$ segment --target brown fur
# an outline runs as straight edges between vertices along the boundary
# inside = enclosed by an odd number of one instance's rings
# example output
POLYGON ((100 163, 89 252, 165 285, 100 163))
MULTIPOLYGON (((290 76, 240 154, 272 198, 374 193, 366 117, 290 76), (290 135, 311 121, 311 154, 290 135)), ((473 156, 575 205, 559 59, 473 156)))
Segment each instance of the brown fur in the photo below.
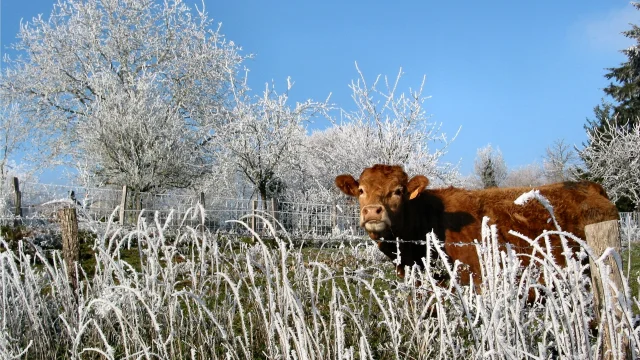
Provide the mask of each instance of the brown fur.
MULTIPOLYGON (((336 178, 336 184, 345 194, 358 197, 361 208, 361 225, 367 229, 371 238, 378 241, 379 249, 391 259, 396 259, 397 244, 379 240, 425 240, 427 233, 433 231, 444 244, 445 253, 453 260, 458 260, 469 266, 460 273, 462 282, 468 283, 473 278, 474 283, 479 283, 480 266, 473 240, 481 238, 481 223, 484 216, 490 217, 489 224, 497 224, 498 237, 501 242, 510 243, 518 253, 531 253, 530 245, 523 240, 508 233, 510 229, 533 239, 546 230, 556 230, 547 210, 535 200, 522 206, 514 204, 515 199, 532 188, 495 188, 483 190, 467 190, 459 188, 426 189, 429 180, 419 175, 408 181, 407 175, 400 166, 376 165, 364 170, 357 181, 350 175, 341 175, 336 178)), ((537 187, 541 194, 549 200, 552 205, 558 223, 562 229, 584 239, 584 227, 589 224, 618 219, 618 212, 600 185, 589 182, 564 182, 537 187)), ((400 243, 401 263, 397 268, 398 276, 404 276, 404 266, 416 264, 422 266, 422 258, 427 254, 425 245, 410 243, 400 243)), ((551 236, 553 256, 563 266, 565 264, 558 236, 551 236)), ((576 251, 580 245, 570 240, 570 246, 576 251)), ((528 264, 529 257, 521 257, 524 265, 528 264)))

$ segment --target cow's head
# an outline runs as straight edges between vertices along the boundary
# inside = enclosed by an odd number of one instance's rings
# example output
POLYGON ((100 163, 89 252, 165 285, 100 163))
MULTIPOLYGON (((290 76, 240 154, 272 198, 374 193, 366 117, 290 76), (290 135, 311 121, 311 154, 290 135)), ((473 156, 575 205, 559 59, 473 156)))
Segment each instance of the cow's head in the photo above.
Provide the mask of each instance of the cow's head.
POLYGON ((366 168, 357 180, 351 175, 347 174, 336 177, 335 182, 337 187, 345 194, 359 198, 360 208, 360 225, 365 228, 371 238, 378 241, 380 238, 395 239, 394 229, 402 228, 404 220, 403 216, 404 204, 419 195, 428 185, 428 179, 422 175, 418 175, 409 180, 407 175, 400 166, 393 166, 377 164, 370 168, 366 168))

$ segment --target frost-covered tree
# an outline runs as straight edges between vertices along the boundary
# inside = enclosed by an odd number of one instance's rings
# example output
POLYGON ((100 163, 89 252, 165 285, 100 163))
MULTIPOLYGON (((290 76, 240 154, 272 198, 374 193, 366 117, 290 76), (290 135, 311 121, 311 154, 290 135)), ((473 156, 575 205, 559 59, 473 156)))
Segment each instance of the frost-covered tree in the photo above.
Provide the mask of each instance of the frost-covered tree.
POLYGON ((108 98, 96 100, 91 113, 77 127, 83 138, 78 144, 77 158, 84 164, 90 164, 88 169, 98 183, 109 184, 126 184, 134 190, 145 192, 173 188, 185 188, 190 186, 198 179, 211 172, 212 155, 206 151, 209 147, 201 146, 204 135, 192 130, 190 123, 186 122, 179 108, 171 106, 145 87, 154 86, 153 79, 140 78, 137 85, 139 92, 121 92, 116 86, 108 98))
MULTIPOLYGON (((603 99, 601 105, 594 108, 595 119, 587 119, 587 123, 583 126, 587 135, 587 140, 583 145, 583 149, 577 153, 584 164, 584 168, 576 168, 576 177, 593 181, 603 184, 604 179, 596 175, 600 172, 604 165, 599 165, 593 159, 603 157, 594 155, 595 153, 609 146, 607 143, 610 138, 609 134, 612 126, 620 130, 630 131, 633 126, 631 121, 626 122, 618 115, 615 112, 613 104, 603 99), (598 139, 598 143, 593 143, 591 139, 598 139), (599 169, 592 169, 595 165, 599 169)), ((615 201, 617 207, 619 211, 632 211, 636 205, 635 201, 631 198, 625 195, 619 195, 615 201)))
MULTIPOLYGON (((607 99, 602 99, 602 103, 594 108, 595 119, 587 119, 587 124, 584 126, 589 139, 596 138, 600 139, 602 145, 606 145, 607 138, 603 135, 609 131, 608 127, 612 124, 616 127, 626 126, 630 129, 639 122, 640 116, 640 27, 631 23, 631 29, 623 32, 624 36, 634 41, 633 45, 620 51, 627 59, 617 67, 608 68, 605 77, 612 82, 602 90, 614 101, 607 99)), ((615 203, 620 211, 630 211, 633 207, 634 200, 622 194, 615 203)), ((581 158, 587 167, 578 176, 600 182, 604 181, 591 173, 592 160, 581 158)), ((585 151, 588 147, 590 154, 598 150, 597 146, 588 140, 584 147, 585 151)), ((630 3, 638 10, 640 10, 640 2, 630 3)))
POLYGON ((4 184, 9 172, 10 163, 14 158, 18 151, 21 151, 34 134, 34 125, 27 120, 22 118, 18 104, 10 102, 10 99, 0 97, 0 183, 4 184))
POLYGON ((435 183, 455 183, 460 179, 456 166, 439 162, 449 142, 438 125, 430 122, 423 103, 428 98, 423 95, 424 78, 418 90, 409 89, 408 93, 400 92, 399 83, 402 76, 402 70, 392 83, 388 78, 378 76, 370 86, 358 68, 359 80, 351 82, 352 97, 355 103, 355 111, 341 111, 342 122, 334 121, 331 127, 311 134, 306 144, 305 168, 311 180, 306 183, 314 186, 327 197, 331 196, 335 176, 344 173, 359 175, 363 169, 377 163, 403 165, 408 173, 426 175, 435 183), (442 147, 436 148, 434 143, 440 143, 442 147))
POLYGON ((546 148, 543 164, 545 177, 549 183, 572 180, 575 176, 577 165, 578 157, 573 148, 564 142, 565 139, 555 140, 553 144, 546 148))
POLYGON ((57 3, 48 19, 39 17, 21 26, 15 49, 22 55, 9 61, 1 85, 2 91, 18 99, 26 116, 48 126, 47 147, 52 158, 85 164, 88 158, 95 163, 92 170, 106 183, 127 184, 141 191, 158 191, 171 186, 186 187, 213 169, 209 146, 218 126, 228 120, 234 86, 243 57, 233 42, 226 41, 204 11, 194 12, 179 0, 161 2, 142 0, 62 0, 57 3))
POLYGON ((514 170, 508 171, 508 173, 501 185, 507 187, 533 187, 545 184, 547 182, 543 168, 537 163, 526 165, 514 170))
POLYGON ((281 194, 286 190, 286 178, 291 177, 291 173, 300 167, 302 145, 305 139, 306 125, 312 117, 326 113, 328 106, 327 102, 321 103, 310 100, 292 106, 288 104, 288 91, 292 88, 289 80, 286 94, 277 94, 273 86, 267 86, 262 96, 254 98, 247 96, 237 99, 232 119, 217 135, 216 140, 221 150, 220 160, 233 172, 237 172, 252 185, 262 200, 281 194))
POLYGON ((35 126, 26 119, 22 118, 18 105, 9 99, 4 97, 0 97, 0 213, 2 213, 9 198, 13 192, 13 186, 12 177, 17 176, 23 181, 32 175, 33 171, 25 168, 24 163, 18 162, 16 157, 19 151, 22 158, 25 156, 25 146, 35 135, 35 126))
POLYGON ((589 133, 589 144, 579 154, 589 170, 589 174, 593 179, 598 179, 605 188, 610 197, 615 201, 625 197, 630 199, 635 205, 636 209, 640 208, 640 122, 633 125, 625 124, 618 126, 612 121, 608 126, 603 127, 603 131, 589 133))
POLYGON ((500 150, 498 149, 493 149, 491 145, 489 144, 485 147, 478 149, 474 165, 474 171, 476 176, 479 180, 483 188, 488 188, 501 186, 502 182, 507 178, 507 167, 500 150))

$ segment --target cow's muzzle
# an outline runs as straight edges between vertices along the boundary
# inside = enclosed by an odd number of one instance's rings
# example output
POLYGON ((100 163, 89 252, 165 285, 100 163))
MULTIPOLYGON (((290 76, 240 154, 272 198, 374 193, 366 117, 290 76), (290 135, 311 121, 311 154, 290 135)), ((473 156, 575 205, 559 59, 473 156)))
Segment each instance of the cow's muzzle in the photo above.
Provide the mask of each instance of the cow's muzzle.
POLYGON ((377 233, 381 233, 385 232, 388 228, 387 224, 385 222, 379 221, 369 221, 364 224, 364 228, 369 232, 377 233))
POLYGON ((385 209, 382 205, 367 205, 362 208, 361 213, 361 226, 365 228, 369 233, 382 233, 386 231, 390 228, 390 223, 388 215, 385 209))
POLYGON ((362 208, 361 213, 361 221, 363 224, 372 221, 383 221, 383 218, 386 217, 386 211, 382 205, 367 205, 362 208))

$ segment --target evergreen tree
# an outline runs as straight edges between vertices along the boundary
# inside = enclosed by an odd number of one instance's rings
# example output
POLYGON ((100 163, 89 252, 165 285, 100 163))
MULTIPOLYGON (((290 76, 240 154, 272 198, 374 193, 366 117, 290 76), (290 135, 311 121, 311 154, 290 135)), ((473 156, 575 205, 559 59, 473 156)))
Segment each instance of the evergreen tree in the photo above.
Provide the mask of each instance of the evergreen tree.
MULTIPOLYGON (((594 107, 594 111, 595 119, 591 119, 587 118, 587 124, 584 125, 584 128, 588 135, 592 135, 596 132, 602 133, 611 123, 617 119, 615 115, 615 108, 613 104, 602 98, 601 104, 594 107)), ((585 147, 590 145, 589 141, 586 142, 585 147)))
MULTIPOLYGON (((632 28, 630 30, 623 32, 624 36, 635 41, 635 45, 620 51, 627 57, 627 61, 621 63, 619 67, 606 69, 609 71, 605 76, 608 80, 614 80, 604 90, 605 94, 610 96, 615 102, 613 106, 608 106, 603 102, 602 107, 596 107, 596 117, 603 115, 598 112, 605 112, 609 119, 613 113, 616 125, 623 124, 628 124, 631 128, 637 121, 640 114, 640 29, 636 24, 631 24, 632 28)), ((635 8, 640 10, 640 3, 631 3, 635 8)))
MULTIPOLYGON (((611 128, 629 130, 640 121, 640 27, 631 23, 631 29, 622 33, 628 38, 633 39, 636 43, 632 46, 621 51, 628 59, 615 68, 608 68, 605 77, 609 80, 613 80, 608 86, 603 89, 604 93, 612 98, 613 102, 603 99, 601 103, 594 108, 595 119, 588 119, 584 127, 587 133, 588 139, 601 138, 595 135, 604 135, 604 141, 611 128)), ((592 159, 585 159, 584 154, 589 152, 582 151, 580 155, 587 168, 577 173, 579 177, 598 182, 603 180, 591 175, 592 171, 591 166, 599 166, 593 163, 592 159)), ((629 198, 622 196, 616 201, 616 205, 620 211, 631 211, 633 203, 629 198)), ((590 140, 583 144, 585 149, 600 146, 597 144, 592 144, 590 140)), ((640 3, 631 3, 635 8, 640 10, 640 3)))
POLYGON ((507 167, 500 150, 498 149, 493 149, 490 144, 485 147, 478 149, 474 165, 475 174, 481 188, 487 188, 498 187, 502 185, 508 174, 507 167))

